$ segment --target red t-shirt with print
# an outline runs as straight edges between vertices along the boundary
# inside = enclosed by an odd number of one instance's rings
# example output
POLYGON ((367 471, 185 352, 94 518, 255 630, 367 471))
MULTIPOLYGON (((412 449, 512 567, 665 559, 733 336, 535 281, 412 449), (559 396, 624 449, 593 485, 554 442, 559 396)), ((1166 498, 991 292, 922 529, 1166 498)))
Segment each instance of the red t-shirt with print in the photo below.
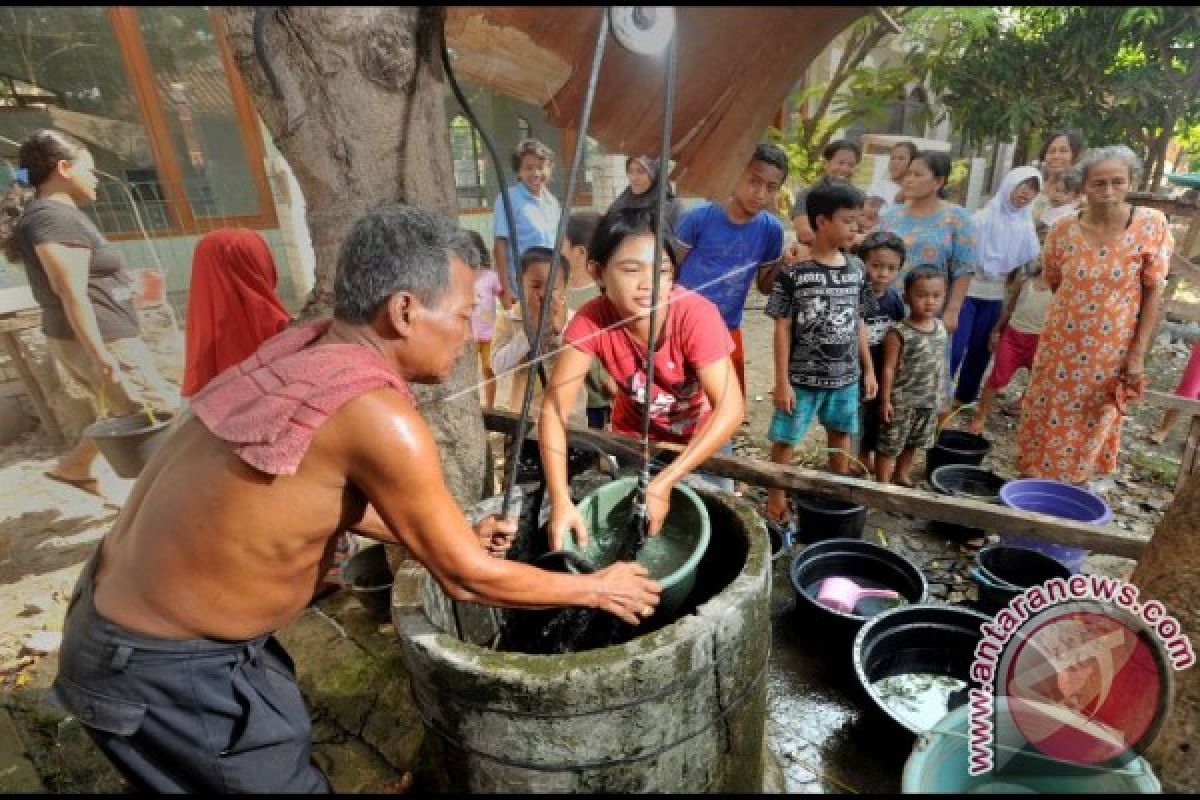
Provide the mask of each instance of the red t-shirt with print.
MULTIPOLYGON (((732 353, 734 344, 716 306, 700 295, 675 285, 670 293, 664 330, 665 339, 656 354, 653 399, 649 435, 652 441, 686 444, 711 413, 712 409, 700 384, 698 372, 732 353)), ((645 349, 619 321, 617 310, 607 297, 599 296, 582 306, 567 326, 563 340, 581 351, 596 356, 620 388, 613 402, 612 431, 640 437, 645 396, 645 349)))

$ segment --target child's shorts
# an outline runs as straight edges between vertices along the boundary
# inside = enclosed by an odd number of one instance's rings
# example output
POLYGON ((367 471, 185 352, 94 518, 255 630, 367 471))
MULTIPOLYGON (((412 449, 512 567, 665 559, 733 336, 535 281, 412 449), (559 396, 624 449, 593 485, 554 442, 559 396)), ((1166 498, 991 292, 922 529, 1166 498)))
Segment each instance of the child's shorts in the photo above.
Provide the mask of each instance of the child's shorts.
POLYGON ((1032 369, 1040 335, 1020 332, 1007 325, 1000 336, 995 349, 993 365, 986 384, 987 388, 999 391, 1006 387, 1018 369, 1022 367, 1032 369))
POLYGON ((872 400, 862 402, 860 406, 860 429, 859 452, 871 452, 877 449, 880 428, 879 409, 880 403, 878 397, 872 400))
POLYGON ((930 408, 918 408, 898 409, 893 405, 893 419, 889 422, 881 420, 876 453, 893 459, 906 449, 927 449, 935 444, 937 432, 937 410, 930 408))
POLYGON ((858 433, 858 413, 859 385, 857 381, 837 389, 812 389, 793 386, 796 399, 794 412, 790 413, 775 409, 767 436, 770 441, 793 446, 801 441, 809 428, 815 415, 826 430, 853 435, 858 433))

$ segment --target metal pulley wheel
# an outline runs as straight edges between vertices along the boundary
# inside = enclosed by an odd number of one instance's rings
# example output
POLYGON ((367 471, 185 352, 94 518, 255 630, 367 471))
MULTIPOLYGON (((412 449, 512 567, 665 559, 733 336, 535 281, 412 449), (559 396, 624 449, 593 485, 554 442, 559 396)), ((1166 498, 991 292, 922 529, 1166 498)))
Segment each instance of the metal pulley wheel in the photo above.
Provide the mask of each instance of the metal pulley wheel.
POLYGON ((675 13, 673 7, 625 6, 615 6, 608 9, 612 31, 618 42, 629 51, 642 55, 658 55, 664 52, 675 31, 675 13))

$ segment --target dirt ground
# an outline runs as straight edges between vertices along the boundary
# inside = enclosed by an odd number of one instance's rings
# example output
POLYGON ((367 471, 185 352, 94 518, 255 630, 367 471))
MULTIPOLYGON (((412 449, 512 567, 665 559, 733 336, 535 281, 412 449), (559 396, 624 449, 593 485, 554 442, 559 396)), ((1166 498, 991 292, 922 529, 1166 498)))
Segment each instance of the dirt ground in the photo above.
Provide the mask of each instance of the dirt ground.
MULTIPOLYGON (((38 429, 0 448, 0 614, 0 718, 18 694, 25 697, 24 706, 28 710, 30 692, 45 691, 55 670, 54 637, 61 629, 68 594, 86 558, 119 513, 90 494, 46 478, 43 473, 52 466, 58 452, 38 429)), ((1121 468, 1117 474, 1100 482, 1099 488, 1113 507, 1118 525, 1148 535, 1170 502, 1185 426, 1181 423, 1164 446, 1155 447, 1143 437, 1158 419, 1158 410, 1142 405, 1126 421, 1121 468)), ((767 450, 765 435, 772 410, 771 328, 762 310, 766 298, 751 292, 744 323, 748 392, 747 422, 735 441, 740 454, 763 458, 767 450)), ((1164 333, 1156 341, 1148 371, 1156 388, 1172 390, 1187 358, 1187 344, 1164 333)), ((986 465, 1010 477, 1015 455, 1015 416, 996 413, 989 422, 988 435, 995 444, 986 465)), ((99 767, 93 777, 70 782, 49 773, 57 762, 34 756, 33 761, 44 785, 52 790, 114 790, 121 784, 99 767)), ((0 719, 0 759, 13 758, 12 748, 32 750, 36 741, 60 743, 43 731, 27 731, 14 743, 4 736, 4 719, 0 719)), ((798 449, 797 464, 824 467, 824 433, 816 427, 798 449)), ((3 777, 11 768, 0 760, 0 791, 35 790, 37 785, 7 782, 3 777)), ((1105 570, 1127 574, 1133 562, 1115 558, 1105 570)), ((766 493, 751 488, 748 495, 761 502, 766 493)), ((1088 562, 1093 569, 1105 569, 1102 559, 1088 562)))

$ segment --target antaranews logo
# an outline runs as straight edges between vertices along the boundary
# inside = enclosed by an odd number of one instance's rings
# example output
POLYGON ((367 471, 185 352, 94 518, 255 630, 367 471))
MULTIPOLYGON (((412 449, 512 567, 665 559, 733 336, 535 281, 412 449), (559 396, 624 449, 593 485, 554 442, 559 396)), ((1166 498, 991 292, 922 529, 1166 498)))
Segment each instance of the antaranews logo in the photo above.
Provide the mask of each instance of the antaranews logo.
POLYGON ((1138 588, 1112 577, 1076 574, 1067 579, 1056 578, 1017 596, 982 628, 983 637, 977 647, 971 675, 978 686, 970 691, 968 774, 976 776, 991 772, 997 776, 1024 771, 1031 756, 1044 762, 1057 762, 1066 770, 1078 767, 1120 768, 1142 753, 1159 733, 1170 708, 1174 689, 1173 670, 1184 670, 1196 662, 1194 652, 1178 621, 1157 601, 1138 603, 1138 588))

